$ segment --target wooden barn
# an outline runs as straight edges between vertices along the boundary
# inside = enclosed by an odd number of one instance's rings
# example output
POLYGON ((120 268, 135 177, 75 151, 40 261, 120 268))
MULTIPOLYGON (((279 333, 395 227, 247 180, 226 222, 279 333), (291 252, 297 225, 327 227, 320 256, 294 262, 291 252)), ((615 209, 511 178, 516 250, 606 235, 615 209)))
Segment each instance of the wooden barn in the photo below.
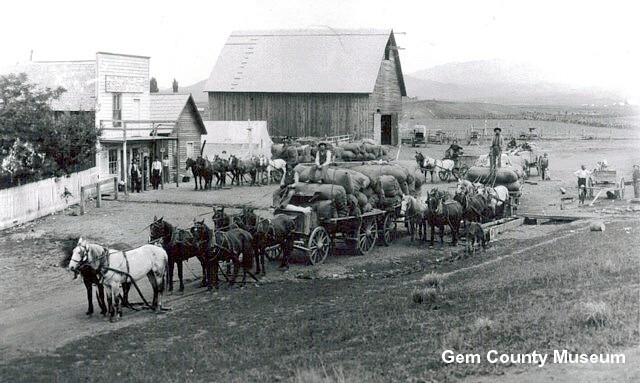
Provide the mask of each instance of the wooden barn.
POLYGON ((292 30, 237 31, 232 33, 223 48, 204 90, 208 93, 210 120, 226 121, 265 120, 271 136, 311 136, 322 137, 348 134, 357 139, 370 138, 381 144, 398 144, 398 120, 402 107, 402 98, 406 93, 396 42, 392 30, 305 29, 292 30))

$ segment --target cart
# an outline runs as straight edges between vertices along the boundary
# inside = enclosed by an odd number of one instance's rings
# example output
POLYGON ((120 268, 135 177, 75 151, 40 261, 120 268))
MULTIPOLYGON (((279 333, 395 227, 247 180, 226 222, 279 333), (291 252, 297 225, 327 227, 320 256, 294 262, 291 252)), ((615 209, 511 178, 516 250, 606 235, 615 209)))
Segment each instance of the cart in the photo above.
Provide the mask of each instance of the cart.
POLYGON ((591 175, 587 180, 587 194, 588 198, 594 198, 590 204, 591 207, 599 197, 604 193, 608 196, 618 199, 623 199, 625 192, 625 181, 624 177, 618 178, 616 170, 604 169, 594 169, 591 175), (594 191, 597 191, 594 197, 594 191))
POLYGON ((480 145, 480 141, 479 132, 477 131, 471 131, 469 137, 467 144, 468 145, 480 145))
MULTIPOLYGON (((437 168, 438 176, 442 181, 447 182, 453 176, 457 180, 464 179, 470 167, 474 166, 476 161, 480 157, 476 155, 460 155, 454 160, 454 166, 452 170, 441 168, 437 168)), ((426 169, 423 170, 426 172, 426 169)))
POLYGON ((442 144, 449 141, 449 140, 445 131, 439 129, 434 132, 436 133, 429 133, 427 137, 427 142, 432 143, 442 144))
MULTIPOLYGON (((325 219, 321 219, 314 210, 308 209, 304 211, 287 209, 276 209, 275 214, 286 214, 295 218, 296 226, 294 233, 294 248, 304 252, 312 265, 322 263, 328 255, 331 248, 335 246, 336 239, 340 239, 355 250, 359 255, 366 255, 374 248, 378 238, 386 245, 390 245, 396 236, 396 221, 398 206, 388 210, 376 209, 358 216, 350 216, 325 219)), ((302 207, 311 206, 315 196, 306 194, 295 194, 291 199, 290 204, 302 207)))

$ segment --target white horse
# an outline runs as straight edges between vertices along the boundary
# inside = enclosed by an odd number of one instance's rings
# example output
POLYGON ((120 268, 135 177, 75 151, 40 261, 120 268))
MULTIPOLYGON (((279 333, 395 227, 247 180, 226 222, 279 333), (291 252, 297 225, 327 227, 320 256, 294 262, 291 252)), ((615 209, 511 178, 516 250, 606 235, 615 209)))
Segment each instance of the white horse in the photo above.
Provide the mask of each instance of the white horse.
POLYGON ((453 160, 449 159, 440 160, 425 156, 424 161, 422 167, 428 170, 431 174, 431 179, 434 183, 434 171, 442 172, 441 171, 448 173, 452 173, 454 168, 455 164, 453 160))
POLYGON ((152 308, 158 311, 162 308, 162 296, 164 288, 165 274, 168 261, 167 253, 163 248, 149 244, 130 250, 124 251, 112 250, 96 244, 91 244, 80 238, 77 245, 74 249, 68 268, 71 271, 77 274, 80 267, 92 267, 102 278, 102 283, 106 289, 108 308, 111 322, 115 315, 122 316, 121 306, 122 284, 131 280, 138 281, 146 275, 150 281, 154 294, 152 308))
POLYGON ((407 223, 411 237, 411 243, 417 233, 419 239, 426 240, 426 216, 428 209, 427 205, 419 199, 407 194, 403 198, 401 205, 401 216, 405 218, 405 222, 407 223))
POLYGON ((484 195, 489 205, 494 213, 495 215, 499 209, 504 207, 504 205, 508 203, 509 199, 509 191, 507 187, 502 185, 499 185, 494 187, 482 187, 478 188, 478 194, 484 195))
POLYGON ((285 173, 286 169, 286 161, 282 159, 276 158, 278 159, 269 159, 267 168, 266 169, 267 171, 268 183, 271 183, 271 172, 273 171, 277 171, 283 175, 285 173))

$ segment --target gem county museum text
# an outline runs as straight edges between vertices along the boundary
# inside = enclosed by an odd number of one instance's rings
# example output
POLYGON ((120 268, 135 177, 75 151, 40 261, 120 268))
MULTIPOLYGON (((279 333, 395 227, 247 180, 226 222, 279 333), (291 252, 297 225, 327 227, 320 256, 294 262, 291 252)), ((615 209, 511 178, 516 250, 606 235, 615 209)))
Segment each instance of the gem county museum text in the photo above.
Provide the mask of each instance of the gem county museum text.
MULTIPOLYGON (((567 364, 625 364, 625 354, 586 354, 572 353, 566 350, 554 350, 552 354, 534 352, 521 354, 515 353, 502 353, 495 350, 490 350, 484 356, 484 361, 493 364, 497 363, 504 364, 537 364, 542 368, 546 363, 567 364), (548 356, 552 356, 551 360, 548 356)), ((442 353, 442 361, 447 364, 455 363, 458 364, 476 364, 484 362, 481 354, 463 353, 457 353, 451 350, 444 350, 442 353)))

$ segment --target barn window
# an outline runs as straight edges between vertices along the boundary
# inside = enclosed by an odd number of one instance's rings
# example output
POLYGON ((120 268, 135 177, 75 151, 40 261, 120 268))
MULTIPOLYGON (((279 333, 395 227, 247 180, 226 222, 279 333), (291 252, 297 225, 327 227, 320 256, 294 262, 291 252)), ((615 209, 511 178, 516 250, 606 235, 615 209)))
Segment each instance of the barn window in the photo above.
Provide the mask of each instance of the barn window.
POLYGON ((194 156, 194 142, 186 142, 186 158, 193 158, 194 156))
POLYGON ((121 124, 122 116, 122 106, 121 93, 114 93, 113 96, 113 119, 112 117, 114 127, 120 127, 122 123, 121 124))

